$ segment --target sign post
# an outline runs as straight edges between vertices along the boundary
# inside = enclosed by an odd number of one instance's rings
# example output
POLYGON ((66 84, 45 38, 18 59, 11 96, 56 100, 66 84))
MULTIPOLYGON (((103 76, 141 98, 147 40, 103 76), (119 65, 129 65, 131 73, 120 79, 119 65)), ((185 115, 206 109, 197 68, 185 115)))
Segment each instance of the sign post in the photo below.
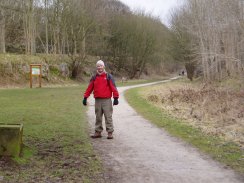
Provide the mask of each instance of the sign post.
POLYGON ((42 68, 41 64, 30 64, 30 88, 32 88, 32 80, 33 76, 37 76, 39 81, 39 86, 41 89, 41 81, 42 73, 41 75, 42 68))

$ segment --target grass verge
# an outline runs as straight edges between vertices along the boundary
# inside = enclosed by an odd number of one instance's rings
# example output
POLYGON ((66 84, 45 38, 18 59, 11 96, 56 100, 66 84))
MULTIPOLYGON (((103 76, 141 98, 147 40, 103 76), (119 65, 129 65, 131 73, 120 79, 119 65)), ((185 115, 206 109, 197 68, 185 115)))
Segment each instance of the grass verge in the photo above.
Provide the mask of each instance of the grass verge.
POLYGON ((12 159, 4 157, 0 157, 0 177, 3 177, 3 182, 93 182, 101 177, 101 163, 94 153, 87 133, 88 125, 85 113, 85 109, 82 105, 82 99, 81 92, 85 89, 82 85, 78 87, 54 88, 16 89, 8 89, 0 90, 0 123, 24 123, 24 131, 23 140, 24 146, 21 158, 12 159))
POLYGON ((140 96, 140 91, 143 88, 134 88, 126 91, 125 96, 130 105, 139 113, 144 117, 149 120, 156 125, 165 129, 172 135, 180 138, 198 148, 203 152, 209 154, 214 159, 219 161, 241 173, 244 173, 244 167, 243 152, 240 147, 233 143, 224 141, 222 139, 212 136, 207 135, 203 133, 198 129, 192 127, 168 115, 163 111, 161 109, 154 106, 140 96))

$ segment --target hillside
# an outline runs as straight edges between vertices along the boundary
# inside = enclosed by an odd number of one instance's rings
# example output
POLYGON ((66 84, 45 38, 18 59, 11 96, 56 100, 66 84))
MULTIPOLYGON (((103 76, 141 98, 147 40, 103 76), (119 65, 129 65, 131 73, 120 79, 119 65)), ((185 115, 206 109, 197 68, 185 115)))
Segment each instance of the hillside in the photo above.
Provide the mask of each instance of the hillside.
MULTIPOLYGON (((42 82, 44 86, 59 85, 69 85, 82 83, 88 81, 95 71, 95 62, 101 58, 92 56, 86 56, 86 58, 82 60, 79 56, 75 57, 74 56, 51 54, 38 54, 34 55, 16 54, 0 54, 0 88, 25 87, 29 87, 30 75, 30 64, 42 64, 42 82)), ((166 71, 167 69, 162 70, 160 67, 156 69, 149 65, 146 70, 146 71, 142 73, 139 79, 154 79, 159 78, 170 73, 166 71)), ((128 73, 122 69, 118 71, 113 67, 113 63, 106 61, 106 70, 114 75, 114 76, 119 82, 123 76, 127 80, 129 80, 128 73)), ((167 64, 164 68, 172 69, 175 65, 167 64)), ((34 85, 37 86, 38 82, 37 78, 33 76, 34 85)), ((175 72, 174 69, 170 72, 175 72)))
MULTIPOLYGON (((89 76, 89 70, 83 73, 81 69, 79 76, 77 76, 76 80, 72 79, 72 72, 74 68, 74 62, 71 58, 66 55, 47 55, 43 54, 35 55, 5 54, 0 54, 0 87, 24 87, 29 86, 30 74, 30 64, 42 64, 42 82, 45 84, 43 85, 64 84, 62 85, 75 83, 78 81, 82 81, 82 79, 86 79, 87 75, 89 76)), ((37 78, 33 76, 34 84, 37 83, 37 78)), ((95 58, 88 58, 90 59, 95 61, 95 58)))

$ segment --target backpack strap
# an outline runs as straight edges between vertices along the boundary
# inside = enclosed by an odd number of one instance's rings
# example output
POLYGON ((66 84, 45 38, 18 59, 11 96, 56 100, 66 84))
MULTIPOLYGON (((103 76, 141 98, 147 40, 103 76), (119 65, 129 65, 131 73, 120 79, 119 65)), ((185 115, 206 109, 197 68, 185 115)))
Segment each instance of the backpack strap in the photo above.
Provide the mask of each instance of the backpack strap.
POLYGON ((106 75, 107 79, 107 80, 111 80, 112 79, 112 75, 108 73, 106 73, 107 77, 106 75))
POLYGON ((112 75, 109 73, 107 73, 107 81, 109 85, 110 83, 110 81, 111 79, 113 84, 116 88, 116 85, 112 75))
POLYGON ((96 77, 96 74, 92 76, 90 80, 90 82, 93 81, 95 81, 96 77))
POLYGON ((106 74, 107 83, 110 87, 110 81, 112 77, 111 74, 107 73, 106 74))

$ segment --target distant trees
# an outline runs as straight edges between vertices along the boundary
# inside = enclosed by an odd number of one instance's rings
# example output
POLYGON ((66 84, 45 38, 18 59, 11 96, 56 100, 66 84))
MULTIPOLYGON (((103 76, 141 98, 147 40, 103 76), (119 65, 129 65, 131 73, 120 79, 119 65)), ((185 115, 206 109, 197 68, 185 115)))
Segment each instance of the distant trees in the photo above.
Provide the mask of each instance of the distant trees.
POLYGON ((62 54, 84 52, 85 46, 84 40, 87 33, 91 27, 91 22, 93 22, 92 12, 96 12, 97 3, 103 0, 92 1, 86 0, 74 0, 70 1, 66 0, 9 0, 9 1, 0 1, 0 37, 1 41, 0 46, 1 52, 4 52, 4 46, 8 52, 18 52, 22 53, 24 48, 25 53, 29 54, 42 53, 49 53, 62 54), (18 44, 14 43, 18 40, 18 44))
POLYGON ((169 30, 158 20, 147 15, 142 12, 135 14, 132 13, 127 6, 116 0, 37 0, 11 0, 7 1, 1 1, 0 6, 0 53, 8 52, 32 54, 38 53, 55 54, 65 54, 72 55, 73 65, 72 77, 76 77, 79 70, 87 55, 91 55, 104 57, 115 66, 113 70, 123 70, 128 73, 131 78, 140 76, 149 62, 159 63, 166 59, 166 40, 169 30))
POLYGON ((113 57, 113 61, 118 69, 118 70, 123 69, 128 71, 130 78, 139 77, 144 70, 147 63, 150 62, 156 61, 160 62, 164 60, 163 55, 164 57, 166 53, 165 46, 162 45, 163 41, 166 46, 166 38, 168 34, 169 36, 168 29, 164 27, 160 21, 152 18, 143 14, 134 15, 132 14, 125 14, 127 15, 113 17, 115 18, 111 20, 111 36, 109 40, 110 50, 113 57), (158 54, 162 58, 157 59, 158 54))
MULTIPOLYGON (((107 15, 112 13, 116 15, 119 12, 129 13, 129 8, 116 0, 105 1, 103 0, 11 0, 7 1, 0 1, 0 52, 14 52, 32 54, 38 53, 71 54, 81 54, 85 56, 86 49, 90 53, 90 49, 86 47, 86 38, 88 37, 95 42, 94 39, 98 38, 99 32, 99 28, 105 28, 109 21, 110 16, 107 15)), ((94 47, 94 45, 89 44, 90 47, 94 47)))
POLYGON ((189 61, 195 61, 197 60, 202 69, 205 80, 220 80, 229 76, 239 76, 243 73, 244 51, 244 2, 241 0, 214 0, 216 1, 208 0, 203 1, 201 0, 187 0, 187 3, 182 8, 175 12, 172 18, 172 25, 175 39, 183 43, 180 53, 179 58, 189 57, 189 61), (187 35, 187 41, 181 36, 187 35), (184 49, 185 53, 181 53, 184 49))
POLYGON ((183 62, 186 67, 189 79, 192 79, 195 70, 202 73, 205 80, 220 80, 226 77, 239 76, 243 73, 244 57, 244 4, 243 0, 186 0, 186 4, 182 7, 174 12, 172 16, 171 28, 169 29, 162 24, 159 20, 148 15, 142 12, 132 13, 128 7, 117 0, 10 0, 6 1, 0 1, 0 53, 10 52, 32 54, 38 53, 55 54, 65 54, 72 55, 75 78, 87 55, 98 56, 105 59, 113 65, 114 71, 122 71, 127 73, 130 78, 139 77, 146 69, 149 64, 157 67, 163 62, 183 62))
POLYGON ((102 0, 70 0, 72 1, 64 0, 10 0, 6 1, 2 0, 0 3, 0 52, 3 53, 6 51, 23 53, 23 51, 28 54, 33 54, 42 52, 49 53, 75 53, 80 52, 85 49, 85 36, 89 28, 90 28, 93 17, 91 12, 96 12, 97 7, 104 7, 98 3, 102 3, 102 0))

